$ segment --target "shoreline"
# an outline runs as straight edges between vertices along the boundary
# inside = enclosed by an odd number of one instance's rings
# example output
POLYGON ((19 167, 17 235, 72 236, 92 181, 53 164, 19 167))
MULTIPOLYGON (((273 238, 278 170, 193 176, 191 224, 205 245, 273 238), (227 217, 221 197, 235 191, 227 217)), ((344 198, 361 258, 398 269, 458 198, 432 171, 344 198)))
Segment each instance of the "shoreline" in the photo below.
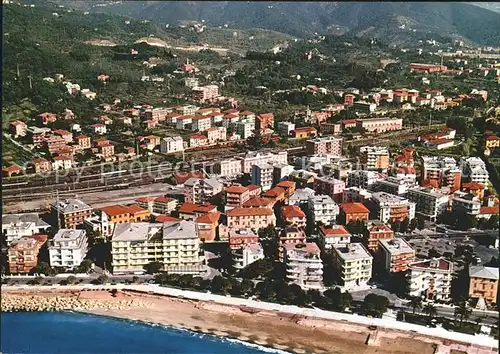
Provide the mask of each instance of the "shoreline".
MULTIPOLYGON (((342 353, 349 354, 355 352, 370 353, 450 353, 453 349, 465 353, 477 352, 479 346, 450 341, 421 334, 382 328, 371 329, 367 326, 348 322, 323 319, 287 313, 248 308, 210 302, 183 299, 162 295, 143 293, 139 294, 132 291, 119 291, 117 297, 112 297, 109 291, 70 291, 59 288, 51 293, 48 289, 45 293, 39 291, 35 296, 48 297, 69 298, 77 296, 82 300, 98 304, 128 300, 128 306, 95 306, 85 309, 64 309, 76 312, 135 321, 150 325, 158 325, 210 335, 257 345, 273 350, 280 350, 291 353, 342 353), (130 306, 139 303, 148 304, 143 306, 130 306)), ((3 297, 16 296, 28 299, 33 297, 29 290, 2 292, 3 297)), ((490 348, 482 348, 481 353, 497 353, 490 348)))

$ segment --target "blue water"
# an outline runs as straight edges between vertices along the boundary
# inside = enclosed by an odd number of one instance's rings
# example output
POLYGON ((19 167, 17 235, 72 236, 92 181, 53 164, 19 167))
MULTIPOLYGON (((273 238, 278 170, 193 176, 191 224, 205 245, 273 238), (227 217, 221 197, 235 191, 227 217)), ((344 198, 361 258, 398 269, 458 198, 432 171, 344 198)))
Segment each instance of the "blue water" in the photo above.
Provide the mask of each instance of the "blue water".
POLYGON ((272 351, 261 347, 253 347, 239 342, 172 328, 150 325, 138 322, 84 314, 60 312, 21 312, 17 313, 1 313, 1 332, 0 351, 5 354, 24 353, 49 354, 62 353, 67 354, 90 353, 94 354, 101 353, 157 353, 176 354, 187 353, 192 354, 225 353, 250 354, 267 352, 272 351))

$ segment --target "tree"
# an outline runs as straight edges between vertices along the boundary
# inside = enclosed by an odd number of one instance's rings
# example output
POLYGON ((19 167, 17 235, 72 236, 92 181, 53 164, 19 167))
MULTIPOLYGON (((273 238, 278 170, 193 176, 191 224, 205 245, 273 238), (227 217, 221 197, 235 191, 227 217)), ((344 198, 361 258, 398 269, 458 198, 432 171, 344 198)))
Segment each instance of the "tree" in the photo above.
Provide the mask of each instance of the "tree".
POLYGON ((273 261, 269 259, 260 259, 250 264, 246 267, 240 270, 237 274, 237 276, 246 279, 255 279, 265 277, 273 270, 273 261))
POLYGON ((429 324, 432 320, 437 314, 437 310, 435 306, 431 304, 426 304, 423 308, 422 312, 428 315, 429 324))
POLYGON ((468 305, 467 301, 464 300, 459 303, 459 305, 455 307, 454 312, 454 317, 459 319, 460 321, 460 327, 462 327, 463 321, 468 319, 472 313, 472 309, 469 308, 468 305))
POLYGON ((76 277, 74 276, 68 276, 68 278, 66 279, 69 284, 72 284, 76 282, 76 277))
POLYGON ((413 296, 410 301, 410 305, 412 308, 413 314, 415 314, 416 310, 422 308, 422 298, 417 296, 413 296))
POLYGON ((33 268, 31 269, 30 273, 33 274, 43 274, 47 276, 51 276, 55 275, 55 272, 53 268, 47 263, 42 261, 33 268))
POLYGON ((96 279, 92 281, 93 284, 100 285, 107 283, 108 279, 108 276, 103 274, 104 275, 101 275, 96 279))
POLYGON ((91 268, 93 263, 92 260, 88 259, 84 259, 76 269, 78 273, 87 273, 89 272, 91 268))
POLYGON ((43 277, 35 277, 37 278, 32 279, 26 283, 29 285, 40 285, 42 283, 43 279, 43 277))
POLYGON ((210 287, 211 291, 218 294, 223 294, 223 295, 227 294, 229 289, 231 288, 231 284, 229 280, 219 275, 216 275, 212 280, 210 287))
POLYGON ((374 294, 370 293, 364 298, 363 305, 363 309, 366 315, 371 315, 377 317, 382 317, 383 313, 387 312, 387 306, 389 305, 389 301, 387 297, 374 294))
POLYGON ((157 261, 153 261, 149 263, 145 265, 144 265, 143 269, 145 270, 147 274, 156 274, 160 272, 164 267, 164 264, 161 262, 157 261))

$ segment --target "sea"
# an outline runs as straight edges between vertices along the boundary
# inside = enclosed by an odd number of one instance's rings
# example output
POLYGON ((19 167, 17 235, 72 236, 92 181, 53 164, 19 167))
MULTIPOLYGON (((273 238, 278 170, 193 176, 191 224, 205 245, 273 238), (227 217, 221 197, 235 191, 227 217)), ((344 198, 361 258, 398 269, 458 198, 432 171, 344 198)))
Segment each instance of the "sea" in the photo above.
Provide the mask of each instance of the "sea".
POLYGON ((5 354, 30 353, 42 354, 47 353, 54 354, 58 353, 85 354, 115 353, 134 354, 164 353, 169 354, 202 354, 221 353, 225 354, 284 353, 284 351, 272 349, 232 339, 218 337, 170 327, 149 324, 137 321, 117 319, 109 317, 70 312, 15 312, 15 313, 1 313, 0 342, 0 353, 5 354))

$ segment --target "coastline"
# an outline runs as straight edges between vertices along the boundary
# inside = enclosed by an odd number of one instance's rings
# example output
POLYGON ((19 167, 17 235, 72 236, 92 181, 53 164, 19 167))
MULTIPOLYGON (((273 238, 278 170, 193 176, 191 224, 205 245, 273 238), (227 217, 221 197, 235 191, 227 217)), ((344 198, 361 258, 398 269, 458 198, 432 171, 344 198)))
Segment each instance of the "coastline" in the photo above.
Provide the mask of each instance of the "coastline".
MULTIPOLYGON (((38 297, 66 299, 78 297, 80 301, 96 304, 89 308, 66 308, 61 310, 101 315, 155 325, 167 326, 254 344, 259 346, 291 353, 351 353, 355 352, 372 353, 448 353, 455 349, 468 353, 473 346, 428 337, 420 334, 384 329, 371 329, 366 326, 341 321, 327 320, 284 313, 253 309, 200 301, 190 300, 151 294, 140 294, 128 291, 120 291, 115 298, 107 291, 66 291, 59 289, 51 293, 36 292, 38 297), (120 306, 108 304, 120 303, 120 306)), ((13 296, 29 299, 34 297, 28 290, 2 292, 3 298, 13 296)))

